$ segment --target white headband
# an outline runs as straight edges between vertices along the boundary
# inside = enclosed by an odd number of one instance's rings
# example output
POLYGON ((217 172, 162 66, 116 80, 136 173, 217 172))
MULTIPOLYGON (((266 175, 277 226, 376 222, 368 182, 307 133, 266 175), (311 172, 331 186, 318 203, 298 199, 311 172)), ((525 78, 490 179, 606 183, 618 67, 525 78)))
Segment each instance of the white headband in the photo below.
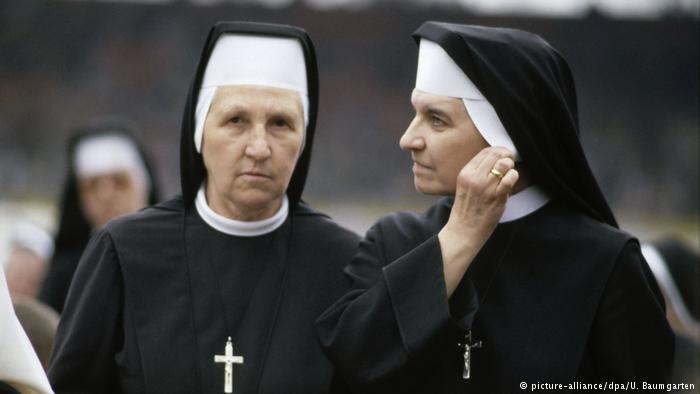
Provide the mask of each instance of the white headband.
POLYGON ((434 95, 458 98, 462 99, 466 109, 476 127, 489 145, 505 147, 515 153, 517 159, 518 153, 511 139, 493 107, 469 78, 459 67, 444 49, 436 43, 425 39, 420 40, 416 84, 415 89, 434 95))
POLYGON ((127 171, 134 177, 136 182, 140 182, 148 193, 151 186, 145 164, 134 143, 128 138, 119 134, 106 134, 88 137, 78 143, 75 151, 74 160, 76 175, 83 177, 95 176, 123 170, 127 171))
POLYGON ((31 251, 42 259, 47 260, 52 256, 54 248, 54 242, 50 235, 43 229, 33 224, 26 222, 19 224, 14 230, 11 237, 11 243, 14 247, 26 249, 31 251))
POLYGON ((195 111, 195 127, 194 140, 197 151, 201 152, 204 124, 216 91, 216 87, 235 85, 251 85, 266 86, 291 90, 298 92, 302 102, 304 117, 304 124, 308 126, 308 117, 309 105, 306 68, 304 52, 298 40, 293 38, 289 38, 232 34, 226 34, 219 38, 213 49, 204 73, 195 111))

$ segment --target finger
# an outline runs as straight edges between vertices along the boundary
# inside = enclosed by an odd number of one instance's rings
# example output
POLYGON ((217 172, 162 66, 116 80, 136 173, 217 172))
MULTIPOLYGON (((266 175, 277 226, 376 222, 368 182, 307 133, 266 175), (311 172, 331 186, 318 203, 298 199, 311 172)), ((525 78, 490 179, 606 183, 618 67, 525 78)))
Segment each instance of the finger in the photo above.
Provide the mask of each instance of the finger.
POLYGON ((519 175, 518 171, 514 169, 509 169, 505 174, 496 187, 496 196, 508 196, 519 179, 519 175))
POLYGON ((508 157, 502 157, 495 162, 492 168, 486 175, 491 182, 498 183, 505 175, 510 169, 514 168, 515 164, 512 158, 508 157))
POLYGON ((490 147, 485 149, 486 151, 485 156, 477 168, 476 171, 481 174, 485 174, 489 173, 491 169, 493 169, 496 162, 497 161, 502 158, 508 157, 512 159, 515 157, 512 152, 505 148, 499 147, 490 147))

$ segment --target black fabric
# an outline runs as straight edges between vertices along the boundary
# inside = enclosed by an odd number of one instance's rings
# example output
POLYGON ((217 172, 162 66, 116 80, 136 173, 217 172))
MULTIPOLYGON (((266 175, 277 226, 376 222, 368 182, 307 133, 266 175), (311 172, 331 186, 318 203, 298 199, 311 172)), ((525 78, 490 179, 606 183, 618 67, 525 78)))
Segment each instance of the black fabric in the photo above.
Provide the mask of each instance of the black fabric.
POLYGON ((592 173, 580 143, 576 93, 573 78, 566 60, 541 37, 521 30, 431 22, 426 22, 413 34, 416 41, 425 38, 440 45, 475 84, 492 105, 520 154, 523 166, 532 182, 538 184, 554 197, 565 202, 598 220, 617 227, 616 221, 592 173))
POLYGON ((345 271, 352 281, 352 290, 319 317, 317 324, 322 345, 343 378, 357 393, 520 393, 520 382, 570 383, 575 381, 592 382, 662 382, 668 380, 673 356, 673 336, 666 321, 662 296, 635 240, 625 233, 556 202, 552 202, 530 215, 516 221, 500 224, 472 263, 458 288, 448 301, 445 287, 440 246, 436 236, 449 217, 452 199, 442 199, 423 215, 400 213, 383 218, 369 230, 356 256, 345 271), (483 342, 483 347, 472 351, 472 379, 462 380, 463 357, 459 345, 468 329, 472 330, 474 340, 483 342))
POLYGON ((661 255, 679 291, 683 301, 693 318, 700 321, 700 256, 678 240, 670 239, 666 239, 653 243, 657 250, 661 255))
POLYGON ((309 110, 304 150, 298 160, 287 190, 291 211, 297 209, 297 204, 301 198, 307 175, 311 157, 318 107, 318 72, 315 51, 312 41, 304 30, 296 27, 272 24, 241 22, 218 22, 211 30, 207 38, 193 82, 190 87, 182 123, 181 138, 181 151, 180 162, 182 194, 187 207, 191 207, 199 188, 206 176, 206 171, 201 154, 197 152, 194 142, 195 122, 195 112, 202 79, 211 53, 219 37, 225 34, 243 34, 266 35, 298 39, 304 51, 307 75, 309 110))
POLYGON ((135 135, 135 128, 123 121, 115 120, 105 120, 75 131, 67 145, 67 172, 60 203, 58 223, 58 230, 55 237, 55 249, 45 278, 38 298, 61 314, 67 293, 81 254, 88 242, 92 229, 82 209, 78 192, 76 170, 74 166, 74 159, 76 147, 84 139, 102 135, 110 135, 114 134, 126 137, 133 142, 145 166, 150 183, 150 190, 148 198, 148 205, 157 203, 159 198, 159 187, 151 161, 135 135))
POLYGON ((48 377, 57 393, 218 393, 223 392, 224 366, 213 361, 214 354, 223 354, 227 336, 231 336, 235 355, 245 355, 243 366, 234 366, 234 393, 326 393, 333 383, 333 367, 323 354, 316 337, 314 319, 349 288, 341 270, 357 249, 357 236, 333 223, 330 219, 300 204, 284 225, 274 232, 255 239, 243 239, 216 233, 201 220, 195 210, 185 210, 183 199, 179 198, 111 222, 93 238, 82 259, 59 326, 48 377))
POLYGON ((19 394, 19 391, 16 390, 12 387, 5 383, 1 381, 0 382, 0 394, 19 394))
MULTIPOLYGON (((671 382, 678 383, 685 383, 694 384, 696 388, 700 388, 700 344, 696 341, 682 334, 676 333, 676 341, 674 361, 674 365, 672 373, 671 382)), ((681 389, 676 392, 682 392, 681 389)))

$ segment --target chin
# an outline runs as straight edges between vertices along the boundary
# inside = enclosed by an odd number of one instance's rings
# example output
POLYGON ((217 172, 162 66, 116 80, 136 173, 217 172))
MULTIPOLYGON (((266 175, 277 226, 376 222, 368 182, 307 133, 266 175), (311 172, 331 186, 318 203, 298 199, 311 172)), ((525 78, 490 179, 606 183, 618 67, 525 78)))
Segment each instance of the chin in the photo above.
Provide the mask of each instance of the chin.
POLYGON ((238 205, 246 207, 249 209, 256 210, 266 209, 277 201, 282 197, 282 194, 272 192, 264 190, 247 190, 239 195, 234 197, 234 199, 238 205))
POLYGON ((428 195, 434 195, 438 194, 435 189, 434 185, 432 185, 428 182, 422 181, 417 178, 414 178, 414 186, 417 192, 428 195))
POLYGON ((414 181, 414 186, 417 191, 422 194, 428 195, 443 196, 454 196, 455 192, 454 189, 450 190, 440 185, 429 182, 422 181, 416 178, 414 181))

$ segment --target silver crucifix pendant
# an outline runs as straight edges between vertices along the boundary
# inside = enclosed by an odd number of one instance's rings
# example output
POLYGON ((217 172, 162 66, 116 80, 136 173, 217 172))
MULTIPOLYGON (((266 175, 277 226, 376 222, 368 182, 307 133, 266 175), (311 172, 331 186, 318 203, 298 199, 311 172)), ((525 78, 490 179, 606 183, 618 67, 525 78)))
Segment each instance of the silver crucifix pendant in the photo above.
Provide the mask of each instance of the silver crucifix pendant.
POLYGON ((244 360, 243 356, 234 356, 231 338, 229 336, 225 346, 225 355, 214 355, 214 363, 221 363, 225 364, 225 376, 224 393, 233 393, 233 384, 232 380, 233 374, 233 364, 243 364, 244 360))
POLYGON ((463 371, 462 378, 466 380, 470 379, 471 373, 471 348, 482 348, 482 340, 472 344, 472 333, 469 329, 465 336, 464 343, 458 343, 459 347, 464 349, 464 355, 463 353, 464 363, 464 367, 463 371))

